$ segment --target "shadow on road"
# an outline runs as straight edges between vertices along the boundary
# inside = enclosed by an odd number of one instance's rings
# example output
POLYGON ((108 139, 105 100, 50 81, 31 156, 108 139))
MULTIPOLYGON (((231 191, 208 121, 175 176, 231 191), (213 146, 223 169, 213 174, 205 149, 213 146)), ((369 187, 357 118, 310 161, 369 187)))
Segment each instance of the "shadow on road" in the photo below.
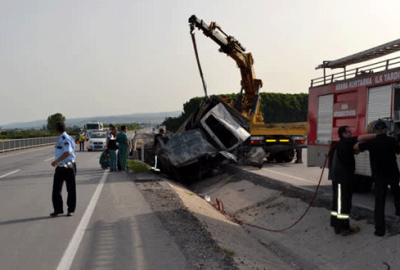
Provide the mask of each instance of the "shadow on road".
POLYGON ((48 219, 52 219, 52 217, 48 216, 43 216, 41 217, 37 217, 21 219, 12 220, 0 222, 0 226, 7 225, 15 224, 20 223, 30 222, 40 220, 48 219))

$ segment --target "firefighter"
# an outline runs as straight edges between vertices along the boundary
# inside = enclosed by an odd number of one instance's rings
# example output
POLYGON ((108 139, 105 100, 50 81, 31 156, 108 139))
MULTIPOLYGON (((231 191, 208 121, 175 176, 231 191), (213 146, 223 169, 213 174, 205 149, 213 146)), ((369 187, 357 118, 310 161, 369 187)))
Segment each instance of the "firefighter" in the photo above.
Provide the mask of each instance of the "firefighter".
POLYGON ((350 223, 349 223, 352 195, 351 187, 354 180, 355 163, 354 152, 353 148, 359 140, 368 140, 374 138, 375 134, 362 135, 358 137, 352 137, 351 129, 347 126, 341 126, 338 131, 338 134, 340 138, 334 149, 333 156, 330 166, 330 178, 332 181, 333 194, 331 216, 331 226, 333 227, 336 234, 341 234, 345 236, 359 232, 359 227, 350 227, 350 223))
POLYGON ((85 134, 83 130, 84 129, 80 129, 79 135, 79 139, 80 151, 84 151, 85 138, 85 134))
POLYGON ((396 210, 395 214, 400 217, 400 198, 399 175, 399 170, 396 159, 396 154, 400 154, 400 147, 398 142, 392 137, 387 136, 386 133, 387 127, 384 121, 378 120, 375 125, 374 130, 377 136, 374 139, 364 143, 356 144, 354 148, 362 152, 368 150, 369 152, 372 175, 374 181, 375 203, 374 218, 375 226, 375 230, 374 234, 381 237, 385 235, 385 225, 384 216, 387 187, 389 184, 394 198, 394 202, 396 210))

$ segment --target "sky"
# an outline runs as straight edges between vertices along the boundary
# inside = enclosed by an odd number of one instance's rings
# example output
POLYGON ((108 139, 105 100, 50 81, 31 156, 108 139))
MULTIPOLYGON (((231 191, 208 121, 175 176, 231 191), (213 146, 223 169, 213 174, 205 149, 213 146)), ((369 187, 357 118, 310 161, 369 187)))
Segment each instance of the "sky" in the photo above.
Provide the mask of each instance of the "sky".
MULTIPOLYGON (((246 0, 219 1, 215 0, 112 0, 106 1, 56 0, 0 0, 0 126, 10 123, 42 120, 55 113, 61 113, 68 118, 174 111, 183 110, 183 104, 192 98, 204 95, 191 39, 188 18, 193 14, 207 23, 214 21, 229 35, 233 36, 253 55, 256 77, 263 80, 262 92, 291 93, 308 93, 311 79, 322 76, 322 70, 314 69, 325 60, 333 60, 398 39, 400 0, 371 1, 367 0, 246 0)), ((197 30, 196 37, 200 59, 209 94, 237 93, 240 89, 240 72, 233 60, 218 51, 218 45, 197 30)))

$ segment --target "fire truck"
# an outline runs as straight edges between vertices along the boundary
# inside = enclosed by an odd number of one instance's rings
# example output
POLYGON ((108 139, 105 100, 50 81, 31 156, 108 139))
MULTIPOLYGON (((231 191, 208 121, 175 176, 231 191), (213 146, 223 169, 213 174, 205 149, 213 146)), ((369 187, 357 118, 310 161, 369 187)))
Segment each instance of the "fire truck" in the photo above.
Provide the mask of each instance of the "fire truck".
MULTIPOLYGON (((340 126, 346 125, 350 127, 353 137, 372 132, 374 123, 379 119, 383 119, 389 127, 388 135, 393 136, 398 140, 400 139, 400 92, 400 56, 395 57, 391 56, 383 60, 383 56, 400 51, 400 39, 394 41, 345 57, 332 61, 325 61, 315 69, 323 69, 323 76, 312 80, 309 90, 308 131, 307 162, 308 167, 317 166, 322 167, 331 145, 339 141, 338 130, 340 126), (338 72, 327 74, 327 69, 342 69, 338 72), (350 65, 356 65, 349 68, 350 65)), ((359 187, 360 191, 366 191, 371 189, 372 183, 369 156, 368 150, 355 156, 357 182, 363 185, 359 187)))

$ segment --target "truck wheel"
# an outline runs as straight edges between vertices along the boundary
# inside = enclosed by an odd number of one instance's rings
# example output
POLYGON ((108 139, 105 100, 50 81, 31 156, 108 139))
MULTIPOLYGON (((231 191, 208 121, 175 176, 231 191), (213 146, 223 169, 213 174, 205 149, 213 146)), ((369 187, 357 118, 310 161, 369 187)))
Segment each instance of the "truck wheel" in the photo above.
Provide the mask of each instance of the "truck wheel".
POLYGON ((278 152, 280 153, 276 153, 275 156, 275 160, 277 163, 281 163, 285 161, 285 152, 278 152))
POLYGON ((275 159, 275 155, 274 154, 270 154, 266 159, 267 159, 267 161, 271 162, 275 159))
POLYGON ((291 162, 293 160, 295 153, 294 149, 290 149, 290 150, 285 151, 283 155, 283 158, 284 162, 291 162))

